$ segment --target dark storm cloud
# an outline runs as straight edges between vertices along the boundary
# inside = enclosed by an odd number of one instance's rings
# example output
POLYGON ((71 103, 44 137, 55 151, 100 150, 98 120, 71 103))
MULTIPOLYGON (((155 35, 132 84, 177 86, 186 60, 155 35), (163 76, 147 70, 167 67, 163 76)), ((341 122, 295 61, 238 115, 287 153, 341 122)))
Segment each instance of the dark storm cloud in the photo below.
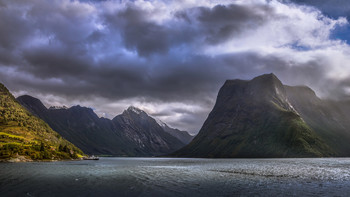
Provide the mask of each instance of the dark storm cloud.
POLYGON ((218 44, 223 42, 234 36, 238 36, 247 29, 255 28, 261 25, 272 17, 277 17, 271 7, 260 5, 252 7, 248 7, 240 5, 218 5, 212 8, 200 7, 196 7, 179 11, 173 14, 177 21, 170 21, 166 24, 160 25, 153 21, 148 20, 153 14, 134 6, 130 5, 124 10, 114 13, 105 15, 105 23, 117 32, 120 31, 122 37, 125 45, 129 50, 135 50, 141 56, 148 56, 155 53, 162 55, 167 54, 170 49, 178 47, 182 45, 193 45, 197 46, 198 42, 202 42, 204 38, 210 44, 218 44))
POLYGON ((265 5, 261 5, 249 7, 238 5, 230 5, 226 6, 222 5, 218 5, 212 8, 202 7, 198 8, 198 18, 200 22, 200 29, 207 33, 206 38, 208 42, 214 44, 218 44, 225 41, 234 36, 238 36, 243 30, 254 28, 262 24, 267 21, 270 17, 274 16, 274 12, 273 8, 269 7, 265 5))
MULTIPOLYGON (((169 110, 156 110, 153 115, 162 117, 174 114, 181 115, 171 125, 189 129, 195 132, 204 120, 213 104, 218 90, 226 79, 242 78, 250 79, 259 74, 274 72, 285 82, 291 84, 299 83, 317 87, 327 87, 324 91, 337 87, 347 87, 347 82, 325 80, 327 71, 326 61, 320 56, 317 60, 304 62, 291 61, 276 55, 261 55, 253 47, 240 51, 212 53, 205 51, 211 47, 224 45, 235 39, 245 38, 261 27, 275 21, 281 24, 287 22, 282 18, 289 18, 276 10, 276 3, 236 3, 211 5, 203 4, 187 6, 188 2, 179 3, 174 6, 157 6, 162 1, 148 1, 128 2, 112 1, 28 0, 6 1, 0 0, 0 80, 13 91, 26 91, 34 95, 38 93, 63 97, 67 101, 80 100, 91 101, 95 98, 103 98, 111 102, 134 98, 151 103, 185 103, 186 107, 180 105, 166 108, 169 110)), ((89 106, 103 105, 89 102, 89 106)), ((259 34, 251 38, 259 40, 259 34)), ((266 36, 269 32, 263 32, 261 36, 266 36)), ((232 48, 240 48, 232 43, 232 48)), ((112 108, 108 113, 114 113, 112 108)), ((276 27, 270 26, 271 31, 276 27)), ((110 110, 107 106, 103 110, 110 110)))
MULTIPOLYGON (((19 14, 13 17, 13 11, 9 11, 6 7, 2 6, 0 6, 0 30, 1 28, 0 35, 0 42, 1 48, 4 48, 8 50, 12 50, 17 46, 21 44, 27 37, 31 36, 29 31, 28 33, 27 30, 30 29, 30 25, 23 22, 22 17, 24 17, 19 14)), ((20 13, 20 9, 16 10, 20 13)))
POLYGON ((147 56, 153 53, 167 53, 169 48, 168 43, 167 30, 163 26, 147 21, 147 15, 149 14, 144 11, 134 7, 128 7, 121 12, 118 12, 112 15, 106 15, 106 22, 112 25, 113 28, 120 30, 126 47, 130 50, 136 50, 140 56, 147 56))
POLYGON ((22 8, 18 8, 8 9, 7 3, 0 1, 0 43, 0 62, 9 65, 20 62, 21 58, 18 53, 20 52, 18 48, 22 46, 26 41, 28 39, 34 34, 31 28, 31 24, 23 20, 24 16, 23 11, 26 12, 22 8))
POLYGON ((63 77, 66 75, 75 76, 77 77, 82 73, 89 69, 92 65, 93 59, 87 55, 77 54, 76 51, 72 51, 68 48, 64 47, 54 48, 56 47, 39 47, 41 48, 28 49, 23 51, 23 57, 30 65, 23 68, 34 75, 41 78, 45 78, 56 77, 58 76, 63 77))
MULTIPOLYGON (((37 87, 42 90, 65 95, 78 96, 85 93, 109 98, 120 99, 131 97, 144 97, 163 101, 190 100, 209 97, 222 81, 233 74, 228 67, 217 68, 215 65, 221 62, 220 58, 215 58, 188 53, 199 46, 199 41, 205 39, 211 43, 217 44, 247 29, 255 27, 267 20, 274 11, 266 6, 258 6, 251 8, 240 5, 219 5, 212 8, 197 7, 182 11, 184 16, 165 24, 158 24, 150 19, 153 14, 131 3, 125 5, 124 9, 106 13, 89 10, 93 4, 81 5, 77 2, 65 5, 61 5, 56 1, 52 6, 49 2, 36 0, 27 2, 23 1, 26 9, 22 10, 25 17, 19 17, 10 13, 21 8, 20 4, 6 3, 5 12, 7 19, 1 23, 6 32, 2 35, 3 47, 9 47, 17 44, 13 40, 21 40, 25 46, 18 45, 12 52, 20 51, 22 62, 15 67, 18 71, 31 76, 24 79, 41 81, 45 79, 58 79, 59 84, 45 83, 37 87), (128 50, 137 52, 136 56, 127 57, 120 51, 124 46, 128 50), (27 32, 33 32, 32 40, 23 35, 27 32), (105 27, 100 30, 96 27, 97 22, 105 27), (8 34, 12 36, 8 42, 8 34), (138 60, 138 56, 146 58, 138 60), (188 20, 183 20, 185 14, 188 20), (19 28, 6 28, 14 26, 19 28)), ((8 61, 7 56, 2 58, 2 63, 6 65, 8 61)), ((179 17, 179 11, 173 14, 179 17)), ((28 83, 23 82, 22 89, 28 83)))

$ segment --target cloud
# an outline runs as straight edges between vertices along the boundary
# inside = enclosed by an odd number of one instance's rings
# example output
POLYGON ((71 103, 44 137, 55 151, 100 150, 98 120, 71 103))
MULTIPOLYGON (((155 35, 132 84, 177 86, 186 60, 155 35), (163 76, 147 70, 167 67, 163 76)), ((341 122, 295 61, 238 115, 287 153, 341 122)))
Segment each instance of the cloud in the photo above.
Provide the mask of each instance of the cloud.
POLYGON ((147 56, 154 53, 166 54, 168 52, 169 48, 167 28, 147 20, 149 14, 143 10, 132 6, 133 7, 128 7, 124 10, 120 12, 117 12, 112 15, 106 15, 106 22, 113 28, 120 30, 121 35, 124 39, 125 47, 129 50, 136 50, 139 56, 147 56))
MULTIPOLYGON (((346 0, 334 0, 330 1, 324 0, 283 0, 283 2, 290 3, 295 3, 299 5, 305 5, 314 7, 318 9, 325 15, 331 18, 346 17, 349 21, 350 17, 350 2, 346 0)), ((344 40, 345 41, 349 44, 350 42, 350 27, 348 24, 347 26, 339 27, 334 31, 332 33, 332 37, 344 40)))
POLYGON ((305 84, 315 89, 321 97, 346 98, 349 94, 350 85, 348 81, 350 71, 348 67, 350 48, 344 40, 331 37, 338 27, 348 27, 346 15, 328 17, 320 6, 310 7, 312 3, 298 4, 273 0, 222 1, 192 1, 188 0, 167 2, 162 0, 146 1, 81 1, 59 0, 54 1, 38 0, 28 0, 8 1, 0 0, 0 80, 17 95, 25 93, 38 97, 48 105, 83 105, 94 108, 97 113, 112 118, 131 104, 143 109, 173 126, 194 133, 198 131, 213 106, 218 90, 225 80, 236 78, 250 79, 257 75, 273 72, 279 76, 284 83, 295 85, 305 84))
POLYGON ((334 0, 330 1, 326 0, 286 0, 283 2, 292 2, 297 3, 302 5, 306 5, 313 6, 319 9, 329 16, 337 18, 337 17, 344 16, 349 17, 350 15, 350 2, 346 0, 334 0))
POLYGON ((230 5, 216 5, 214 8, 202 7, 197 8, 199 13, 198 16, 198 20, 200 25, 200 29, 205 35, 206 41, 212 44, 219 44, 242 34, 245 30, 257 28, 267 22, 272 17, 276 16, 272 7, 265 5, 253 5, 249 6, 232 4, 230 5))

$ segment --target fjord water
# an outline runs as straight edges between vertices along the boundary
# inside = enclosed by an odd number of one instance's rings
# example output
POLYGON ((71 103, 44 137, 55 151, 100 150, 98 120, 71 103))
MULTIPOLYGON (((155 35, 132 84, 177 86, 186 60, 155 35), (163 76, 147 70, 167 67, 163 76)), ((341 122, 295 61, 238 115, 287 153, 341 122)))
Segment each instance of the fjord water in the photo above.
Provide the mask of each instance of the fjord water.
POLYGON ((0 186, 1 196, 272 196, 346 196, 350 194, 350 158, 291 159, 193 159, 171 158, 100 158, 100 161, 74 161, 19 163, 0 163, 0 186))

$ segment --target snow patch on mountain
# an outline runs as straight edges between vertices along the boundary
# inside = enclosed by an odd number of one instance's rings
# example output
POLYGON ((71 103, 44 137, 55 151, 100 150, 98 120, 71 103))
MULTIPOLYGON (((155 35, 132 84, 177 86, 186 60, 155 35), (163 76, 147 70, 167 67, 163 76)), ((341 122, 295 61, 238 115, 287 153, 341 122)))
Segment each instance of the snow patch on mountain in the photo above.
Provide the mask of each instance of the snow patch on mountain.
POLYGON ((168 125, 161 120, 157 118, 153 117, 156 121, 161 127, 167 127, 168 125))
POLYGON ((129 108, 126 110, 131 111, 137 114, 146 113, 144 111, 140 109, 133 106, 129 106, 131 107, 127 107, 129 108))

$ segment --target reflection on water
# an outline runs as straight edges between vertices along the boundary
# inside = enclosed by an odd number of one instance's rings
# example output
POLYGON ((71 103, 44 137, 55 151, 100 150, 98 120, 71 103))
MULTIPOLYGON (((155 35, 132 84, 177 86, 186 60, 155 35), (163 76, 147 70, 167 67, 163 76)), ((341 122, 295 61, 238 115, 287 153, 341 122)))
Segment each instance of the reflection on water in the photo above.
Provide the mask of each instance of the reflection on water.
POLYGON ((22 163, 0 163, 0 196, 272 196, 348 196, 350 192, 350 158, 308 159, 183 159, 161 158, 100 158, 100 161, 77 161, 22 163))

